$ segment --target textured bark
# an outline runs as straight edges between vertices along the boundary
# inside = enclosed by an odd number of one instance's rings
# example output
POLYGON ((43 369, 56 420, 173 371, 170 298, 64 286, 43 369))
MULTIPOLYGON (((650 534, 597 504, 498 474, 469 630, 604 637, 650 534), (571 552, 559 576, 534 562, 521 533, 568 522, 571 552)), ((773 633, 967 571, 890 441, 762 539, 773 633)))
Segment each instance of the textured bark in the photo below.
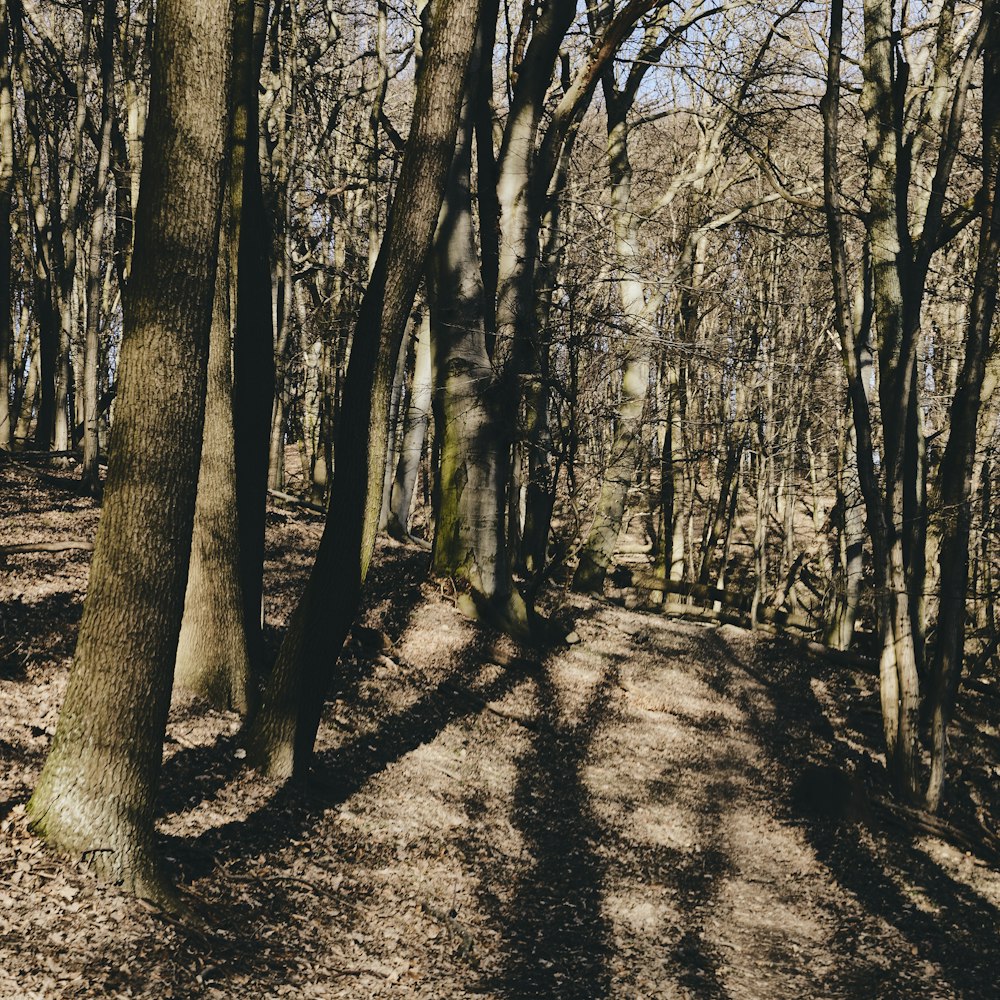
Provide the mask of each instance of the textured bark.
POLYGON ((865 527, 864 522, 864 498, 861 490, 858 466, 856 429, 851 426, 845 430, 841 455, 840 494, 839 499, 842 522, 839 533, 841 556, 842 588, 826 639, 828 645, 836 649, 848 651, 853 642, 863 580, 865 527))
POLYGON ((254 700, 241 571, 241 545, 234 432, 234 410, 232 360, 234 306, 239 287, 238 275, 246 157, 257 148, 249 144, 250 89, 255 88, 258 73, 254 55, 254 0, 237 0, 234 40, 230 153, 219 243, 218 264, 210 341, 204 430, 189 574, 175 670, 175 686, 204 698, 215 707, 248 713, 254 700))
POLYGON ((9 392, 11 378, 12 340, 11 262, 12 252, 11 210, 14 186, 14 160, 13 107, 9 18, 6 0, 0 0, 0 449, 9 449, 13 439, 13 417, 9 392))
POLYGON ((376 537, 383 481, 391 384, 401 340, 435 228, 454 151, 463 87, 479 21, 479 4, 449 0, 434 0, 424 12, 424 54, 418 74, 413 118, 385 236, 358 316, 339 419, 335 470, 328 519, 306 591, 296 609, 265 691, 262 707, 248 732, 249 757, 270 774, 283 777, 308 768, 332 669, 356 612, 376 537))
POLYGON ((437 481, 437 519, 432 552, 432 572, 463 581, 471 588, 472 604, 465 603, 466 611, 487 616, 494 624, 516 631, 526 630, 527 614, 512 584, 507 556, 504 521, 509 442, 502 430, 498 383, 491 367, 486 338, 484 289, 476 251, 472 212, 471 176, 473 123, 472 110, 475 105, 479 58, 473 61, 454 155, 431 257, 431 333, 435 394, 435 427, 439 435, 440 459, 437 481))
POLYGON ((604 477, 593 523, 580 555, 580 560, 573 579, 573 589, 585 592, 601 591, 612 560, 624 513, 627 495, 636 467, 636 451, 649 383, 650 357, 642 335, 647 314, 645 287, 635 272, 632 262, 638 251, 638 221, 631 204, 632 169, 629 157, 627 117, 631 102, 616 91, 613 78, 607 74, 604 87, 608 114, 608 156, 616 255, 620 272, 618 281, 623 315, 631 339, 624 362, 617 430, 604 477))
POLYGON ((417 333, 411 393, 404 422, 403 437, 391 491, 387 529, 391 536, 401 541, 409 538, 410 513, 429 422, 433 389, 430 320, 430 310, 424 310, 417 333))
POLYGON ((932 689, 932 764, 926 799, 931 812, 939 808, 944 788, 948 729, 961 675, 964 650, 967 593, 969 585, 969 551, 972 516, 972 490, 983 385, 996 306, 1000 252, 1000 208, 998 204, 1000 160, 1000 5, 993 1, 984 5, 984 17, 989 18, 990 28, 984 53, 982 167, 987 196, 982 210, 978 254, 963 364, 949 416, 950 433, 939 472, 943 524, 941 532, 938 635, 932 689))
POLYGON ((188 564, 201 438, 207 352, 222 193, 232 12, 228 4, 206 5, 196 0, 161 0, 152 59, 149 128, 137 224, 137 240, 121 359, 114 449, 73 668, 52 748, 28 808, 35 828, 56 848, 88 859, 100 873, 137 893, 168 902, 169 894, 154 856, 153 811, 188 564))

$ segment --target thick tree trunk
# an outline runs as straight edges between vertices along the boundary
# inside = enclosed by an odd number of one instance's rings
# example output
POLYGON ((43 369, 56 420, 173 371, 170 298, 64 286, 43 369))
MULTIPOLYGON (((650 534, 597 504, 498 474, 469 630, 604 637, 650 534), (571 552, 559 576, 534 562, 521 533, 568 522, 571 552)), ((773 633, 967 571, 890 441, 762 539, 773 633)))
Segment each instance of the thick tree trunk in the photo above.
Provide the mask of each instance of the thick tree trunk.
POLYGON ((482 614, 492 623, 520 633, 527 629, 527 613, 512 583, 508 563, 504 521, 509 442, 501 427, 499 401, 500 387, 493 374, 486 343, 484 291, 473 231, 471 183, 472 138, 478 58, 471 69, 463 116, 431 258, 431 332, 435 393, 435 424, 440 440, 440 462, 437 481, 437 516, 432 555, 432 572, 463 581, 471 589, 471 603, 464 603, 465 611, 482 614))
POLYGON ((160 0, 152 59, 148 146, 137 223, 137 243, 122 352, 114 448, 75 658, 53 745, 28 808, 35 828, 56 848, 89 859, 99 872, 135 893, 170 903, 170 893, 155 860, 153 828, 154 805, 188 565, 201 439, 208 342, 223 183, 232 16, 229 4, 206 5, 197 0, 160 0))
POLYGON ((335 474, 327 523, 305 594, 296 609, 265 691, 263 705, 248 732, 249 756, 270 774, 283 777, 308 768, 332 669, 356 613, 376 537, 385 461, 389 398, 400 343, 435 228, 453 155, 463 89, 479 21, 479 2, 434 0, 424 11, 424 55, 418 74, 413 119, 385 237, 358 317, 338 426, 335 474))

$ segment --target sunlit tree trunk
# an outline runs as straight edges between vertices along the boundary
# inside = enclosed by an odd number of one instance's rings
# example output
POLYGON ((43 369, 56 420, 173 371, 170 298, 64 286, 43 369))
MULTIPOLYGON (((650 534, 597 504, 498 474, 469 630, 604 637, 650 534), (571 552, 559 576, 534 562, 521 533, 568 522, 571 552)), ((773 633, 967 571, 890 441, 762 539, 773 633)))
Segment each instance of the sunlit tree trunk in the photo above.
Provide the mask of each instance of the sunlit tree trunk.
POLYGON ((450 0, 434 0, 424 11, 423 58, 419 69, 413 117, 387 230, 357 320, 339 420, 335 471, 327 523, 306 591, 297 607, 265 690, 263 704, 248 732, 249 757, 270 774, 283 777, 308 768, 331 673, 357 609, 375 541, 380 510, 388 427, 389 396, 401 339, 435 229, 452 160, 464 86, 477 29, 480 4, 450 0))
POLYGON ((387 529, 391 536, 401 541, 409 538, 410 513, 429 422, 433 389, 430 320, 430 312, 426 308, 422 314, 416 339, 414 369, 411 393, 404 422, 403 437, 391 491, 387 529))

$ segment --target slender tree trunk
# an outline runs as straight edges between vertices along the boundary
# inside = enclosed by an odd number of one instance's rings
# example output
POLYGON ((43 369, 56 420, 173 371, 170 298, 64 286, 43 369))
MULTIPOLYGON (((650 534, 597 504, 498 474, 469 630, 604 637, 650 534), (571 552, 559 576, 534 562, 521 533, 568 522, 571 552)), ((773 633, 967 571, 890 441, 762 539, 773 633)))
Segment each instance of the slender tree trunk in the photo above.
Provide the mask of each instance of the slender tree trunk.
POLYGON ((984 6, 984 16, 990 17, 990 31, 984 52, 982 165, 987 197, 982 211, 978 255, 963 365, 950 412, 950 431, 939 474, 943 526, 941 531, 938 635, 932 689, 932 766, 926 799, 929 810, 936 811, 940 806, 945 780, 947 733, 959 685, 964 652, 966 605, 969 586, 969 551, 972 516, 972 486, 983 383, 996 305, 1000 251, 1000 177, 1000 5, 993 0, 984 6))
POLYGON ((827 641, 834 649, 849 650, 853 642, 860 601, 864 564, 864 500, 859 482, 856 429, 852 425, 845 428, 842 455, 841 489, 842 521, 840 530, 842 586, 832 624, 827 636, 827 641))
POLYGON ((15 150, 14 145, 13 118, 14 110, 12 80, 9 13, 6 0, 0 0, 0 450, 10 449, 13 439, 13 422, 16 410, 12 412, 10 394, 13 341, 12 318, 12 223, 11 216, 14 187, 15 150))
POLYGON ((153 828, 154 805, 188 565, 201 439, 208 343, 222 195, 232 12, 227 4, 206 5, 196 0, 160 0, 153 53, 148 145, 137 224, 137 243, 122 352, 114 448, 75 658, 54 741, 28 809, 34 826, 55 848, 89 859, 100 873, 138 894, 171 903, 171 895, 155 859, 153 828))
POLYGON ((614 86, 612 77, 607 75, 604 88, 608 118, 608 156, 616 253, 621 271, 618 283, 630 342, 625 356, 617 428, 609 462, 602 481, 596 514, 589 534, 581 551, 580 561, 573 579, 573 589, 586 592, 602 591, 621 528, 628 490, 636 467, 636 450, 641 440, 640 430, 649 386, 650 358, 642 333, 650 308, 646 300, 646 289, 633 268, 638 250, 638 219, 631 204, 632 170, 629 154, 627 116, 632 102, 623 99, 614 86))
POLYGON ((233 384, 235 451, 239 515, 241 580, 248 651, 253 670, 261 670, 264 653, 262 627, 263 575, 269 447, 275 379, 275 351, 270 296, 270 231, 262 192, 259 151, 258 90, 268 15, 268 0, 255 0, 250 66, 244 79, 247 87, 236 94, 238 112, 245 107, 246 132, 243 144, 243 190, 237 267, 236 330, 233 347, 233 384))
MULTIPOLYGON (((189 573, 175 671, 175 686, 204 698, 215 707, 247 713, 254 702, 240 569, 240 539, 235 457, 232 361, 234 299, 237 295, 241 215, 248 126, 247 101, 237 96, 233 103, 230 151, 220 236, 209 350, 204 428, 189 573)), ((237 0, 234 28, 233 95, 244 95, 253 83, 253 0, 237 0)))
POLYGON ((83 461, 81 475, 84 487, 93 497, 100 499, 103 489, 99 471, 98 392, 98 371, 100 348, 101 276, 101 253, 104 237, 108 181, 110 169, 113 114, 114 76, 113 42, 116 32, 116 0, 104 0, 103 28, 100 46, 100 58, 102 81, 100 144, 87 267, 86 337, 84 355, 83 414, 83 461))
POLYGON ((433 388, 430 319, 430 311, 426 308, 422 314, 416 340, 414 369, 411 394, 404 425, 403 439, 391 492, 387 529, 391 537, 406 541, 409 537, 410 513, 429 422, 433 388))
POLYGON ((478 1, 434 0, 424 11, 424 55, 418 73, 414 112, 395 197, 383 243, 357 320, 338 428, 335 474, 327 523, 306 591, 295 611, 265 691, 263 705, 248 732, 249 756, 270 774, 283 777, 308 768, 332 668, 354 618, 375 542, 385 461, 389 397, 399 346, 434 232, 454 152, 462 95, 479 19, 478 1))

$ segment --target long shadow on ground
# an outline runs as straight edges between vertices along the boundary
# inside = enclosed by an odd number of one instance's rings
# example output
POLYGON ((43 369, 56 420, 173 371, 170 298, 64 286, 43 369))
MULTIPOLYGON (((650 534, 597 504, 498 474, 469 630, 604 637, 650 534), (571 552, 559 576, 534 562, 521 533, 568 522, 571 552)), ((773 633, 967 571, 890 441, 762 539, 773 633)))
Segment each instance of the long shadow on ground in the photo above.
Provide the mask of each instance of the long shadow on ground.
POLYGON ((480 688, 476 684, 480 663, 491 660, 492 643, 487 636, 478 636, 469 652, 470 665, 459 669, 401 713, 385 719, 376 733, 360 733, 338 749, 318 753, 312 780, 287 782, 265 805, 244 819, 213 828, 193 840, 165 837, 166 853, 182 862, 185 881, 206 877, 219 867, 288 846, 289 841, 305 832, 329 809, 344 803, 373 777, 410 752, 433 739, 451 723, 481 709, 483 701, 501 697, 525 675, 522 667, 506 670, 497 680, 480 688))
MULTIPOLYGON (((484 986, 507 998, 599 998, 609 996, 611 977, 607 962, 611 951, 610 930, 602 910, 603 857, 597 850, 605 834, 590 804, 582 773, 596 731, 605 719, 616 672, 611 664, 580 720, 574 724, 559 721, 558 691, 545 669, 535 677, 539 714, 530 748, 518 762, 518 779, 514 794, 513 818, 532 860, 509 904, 505 905, 488 889, 489 879, 485 877, 480 899, 503 935, 505 951, 502 972, 484 986)), ((466 805, 472 815, 477 811, 474 800, 466 805)))
MULTIPOLYGON (((194 838, 161 836, 161 853, 179 867, 182 884, 204 879, 213 899, 208 920, 224 934, 219 939, 194 936, 184 942, 189 965, 210 960, 220 982, 237 969, 253 974, 272 975, 276 971, 294 980, 300 939, 295 933, 275 939, 266 928, 294 924, 303 890, 301 879, 266 876, 270 866, 267 855, 289 849, 292 844, 309 840, 328 811, 342 804, 388 766, 435 737, 447 726, 482 709, 483 702, 501 697, 522 680, 533 665, 519 660, 490 683, 479 684, 480 664, 494 660, 495 644, 490 636, 480 631, 462 654, 465 663, 404 711, 383 720, 377 731, 360 733, 340 747, 318 754, 313 780, 289 782, 247 818, 217 826, 194 838), (266 911, 265 936, 256 930, 257 916, 266 911), (247 902, 244 884, 252 884, 255 902, 247 902)), ((326 836, 323 851, 331 861, 311 860, 320 867, 335 866, 338 874, 351 871, 351 844, 326 836)), ((349 890, 338 905, 349 905, 349 890)), ((184 790, 178 788, 176 795, 183 800, 184 790)))
MULTIPOLYGON (((742 659, 717 631, 708 640, 718 655, 705 661, 716 664, 707 679, 721 694, 739 703, 761 748, 770 754, 779 777, 777 792, 790 819, 801 827, 817 856, 843 887, 852 893, 869 918, 894 926, 921 959, 933 961, 940 969, 946 983, 933 983, 935 997, 943 986, 950 995, 973 998, 997 997, 997 933, 1000 911, 968 887, 954 880, 917 847, 913 835, 903 828, 880 829, 877 820, 873 845, 851 825, 832 821, 830 817, 803 815, 780 785, 781 778, 792 779, 809 765, 811 752, 823 751, 843 762, 853 757, 861 770, 867 763, 839 743, 810 686, 811 675, 829 668, 776 646, 764 647, 765 665, 759 669, 742 659), (741 673, 763 687, 775 710, 767 712, 740 684, 741 673), (914 900, 922 896, 934 912, 920 908, 914 900)), ((837 943, 849 959, 832 973, 827 984, 828 995, 855 998, 910 998, 931 987, 912 955, 864 955, 860 935, 867 929, 842 913, 837 943)))
MULTIPOLYGON (((158 801, 158 815, 162 817, 183 811, 215 796, 232 779, 239 738, 235 736, 220 736, 212 745, 179 750, 164 763, 158 801)), ((398 640, 422 598, 420 584, 426 577, 427 553, 423 550, 399 548, 391 560, 383 560, 373 564, 366 583, 366 595, 392 593, 393 599, 378 617, 380 626, 392 640, 398 640)), ((374 662, 353 639, 348 639, 334 666, 326 701, 355 699, 361 683, 371 676, 374 662)), ((266 636, 267 650, 272 663, 280 647, 281 635, 269 629, 266 636)), ((371 609, 364 607, 362 617, 371 609)))

